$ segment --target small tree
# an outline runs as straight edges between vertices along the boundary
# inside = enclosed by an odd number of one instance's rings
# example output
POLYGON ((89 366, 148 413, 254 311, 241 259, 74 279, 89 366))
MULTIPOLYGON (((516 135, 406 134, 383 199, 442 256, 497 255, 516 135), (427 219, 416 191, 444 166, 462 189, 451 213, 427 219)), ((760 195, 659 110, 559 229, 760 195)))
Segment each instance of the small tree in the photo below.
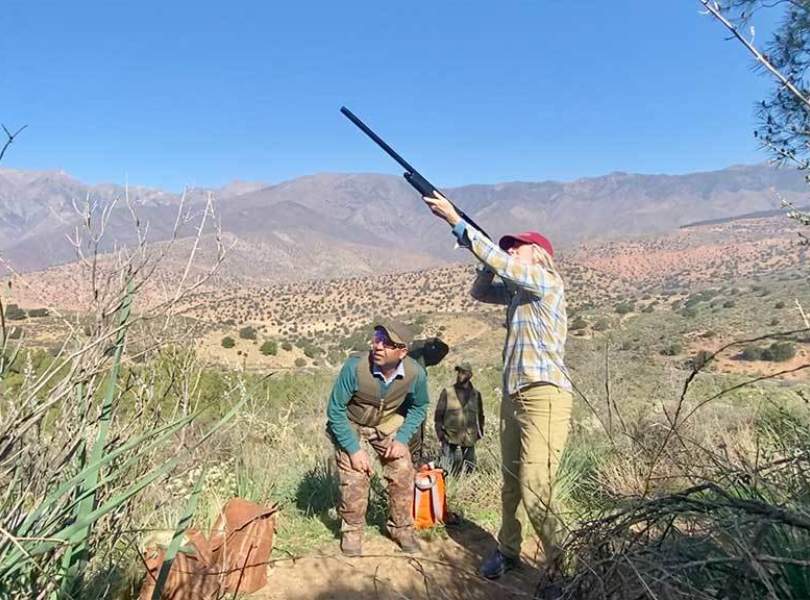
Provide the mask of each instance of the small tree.
POLYGON ((235 341, 232 337, 228 336, 226 336, 221 340, 221 344, 223 348, 229 349, 234 347, 235 345, 235 341))
POLYGON ((796 353, 796 349, 793 343, 786 341, 776 342, 770 346, 770 351, 772 355, 771 361, 779 362, 786 361, 792 359, 796 353))
POLYGON ((674 342, 670 344, 661 349, 660 353, 665 356, 675 356, 681 354, 683 350, 681 344, 674 342))
POLYGON ((257 336, 256 329, 251 326, 247 326, 239 329, 239 338, 244 339, 255 340, 257 336))
POLYGON ((741 359, 747 361, 751 361, 762 360, 762 349, 756 346, 748 346, 743 349, 741 355, 741 359))
POLYGON ((605 318, 600 318, 591 328, 595 331, 604 331, 609 329, 610 325, 609 321, 605 318))
POLYGON ((615 313, 622 315, 627 314, 633 311, 634 307, 632 303, 628 302, 623 302, 615 305, 615 313))
POLYGON ((16 304, 8 304, 6 308, 5 315, 6 320, 22 320, 26 318, 26 312, 22 309, 16 304))
POLYGON ((584 329, 588 326, 588 323, 583 317, 579 316, 569 325, 569 329, 574 331, 584 329))
POLYGON ((275 356, 277 353, 277 345, 276 341, 272 340, 266 340, 259 349, 261 353, 266 356, 275 356))

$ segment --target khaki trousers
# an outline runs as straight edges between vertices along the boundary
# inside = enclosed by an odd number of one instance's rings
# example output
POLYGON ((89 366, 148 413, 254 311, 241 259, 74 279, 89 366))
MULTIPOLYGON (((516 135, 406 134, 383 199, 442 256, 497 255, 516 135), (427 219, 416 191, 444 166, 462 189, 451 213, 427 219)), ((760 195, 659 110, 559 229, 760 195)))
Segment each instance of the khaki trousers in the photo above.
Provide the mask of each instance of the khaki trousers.
POLYGON ((558 536, 560 524, 553 511, 553 498, 554 478, 568 434, 572 405, 572 394, 549 383, 529 387, 511 395, 504 395, 501 406, 500 425, 500 436, 502 456, 502 523, 498 536, 499 550, 506 556, 519 557, 522 539, 520 522, 517 517, 518 506, 522 502, 532 525, 540 539, 547 563, 554 562, 558 553, 558 536))

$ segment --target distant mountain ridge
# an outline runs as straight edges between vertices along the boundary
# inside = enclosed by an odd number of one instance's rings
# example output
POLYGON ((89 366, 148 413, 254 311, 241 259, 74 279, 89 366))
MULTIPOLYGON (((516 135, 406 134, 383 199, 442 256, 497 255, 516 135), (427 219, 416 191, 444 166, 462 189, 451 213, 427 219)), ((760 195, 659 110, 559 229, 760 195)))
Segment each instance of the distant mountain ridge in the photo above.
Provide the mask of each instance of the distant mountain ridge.
MULTIPOLYGON (((186 203, 191 210, 200 209, 209 193, 214 195, 224 232, 240 242, 232 261, 225 265, 244 274, 270 268, 280 281, 410 270, 460 260, 446 226, 430 214, 417 194, 402 178, 396 175, 321 173, 270 185, 259 182, 236 182, 215 190, 193 188, 186 191, 186 203)), ((487 185, 479 184, 445 189, 446 193, 493 236, 530 229, 543 231, 561 248, 584 240, 609 239, 671 231, 686 224, 772 210, 778 206, 778 197, 803 206, 808 188, 796 170, 777 170, 761 164, 683 175, 644 175, 619 172, 567 182, 511 182, 487 185)), ((102 206, 124 195, 125 187, 109 184, 87 185, 62 172, 35 172, 0 169, 0 254, 19 270, 36 270, 74 260, 74 250, 65 237, 74 231, 80 219, 73 206, 89 197, 102 206)), ((131 185, 126 191, 141 220, 150 222, 150 239, 159 242, 169 238, 181 197, 174 193, 131 185)), ((135 241, 128 209, 120 201, 107 226, 108 246, 135 241)), ((180 230, 180 237, 191 235, 191 227, 180 230)))

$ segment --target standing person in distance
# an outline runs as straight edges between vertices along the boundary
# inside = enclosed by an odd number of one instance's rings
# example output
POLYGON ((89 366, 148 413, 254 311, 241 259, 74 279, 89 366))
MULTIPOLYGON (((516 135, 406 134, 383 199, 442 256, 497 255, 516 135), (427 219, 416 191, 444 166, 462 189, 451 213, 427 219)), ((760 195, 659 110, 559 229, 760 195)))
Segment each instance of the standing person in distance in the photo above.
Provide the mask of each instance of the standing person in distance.
POLYGON ((476 466, 475 444, 483 437, 484 427, 484 414, 481 394, 472 384, 472 368, 469 362, 465 361, 455 367, 456 373, 456 381, 450 391, 442 389, 437 404, 434 416, 435 430, 441 446, 442 465, 452 474, 471 473, 476 466))

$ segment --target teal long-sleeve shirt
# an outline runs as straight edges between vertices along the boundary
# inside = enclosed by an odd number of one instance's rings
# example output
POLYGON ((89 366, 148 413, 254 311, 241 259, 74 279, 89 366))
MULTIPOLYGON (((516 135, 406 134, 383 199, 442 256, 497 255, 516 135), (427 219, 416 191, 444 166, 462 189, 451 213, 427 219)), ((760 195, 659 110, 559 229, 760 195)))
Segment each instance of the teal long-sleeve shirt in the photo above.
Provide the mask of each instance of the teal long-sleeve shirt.
MULTIPOLYGON (((351 455, 360 449, 360 443, 347 416, 347 405, 357 388, 357 366, 361 358, 365 361, 365 356, 352 356, 345 362, 331 391, 327 408, 328 427, 340 447, 351 455)), ((405 364, 417 366, 418 370, 405 399, 405 419, 394 438, 406 445, 426 417, 429 403, 426 372, 422 366, 412 362, 405 364)), ((388 386, 380 378, 379 383, 383 394, 388 386)))

